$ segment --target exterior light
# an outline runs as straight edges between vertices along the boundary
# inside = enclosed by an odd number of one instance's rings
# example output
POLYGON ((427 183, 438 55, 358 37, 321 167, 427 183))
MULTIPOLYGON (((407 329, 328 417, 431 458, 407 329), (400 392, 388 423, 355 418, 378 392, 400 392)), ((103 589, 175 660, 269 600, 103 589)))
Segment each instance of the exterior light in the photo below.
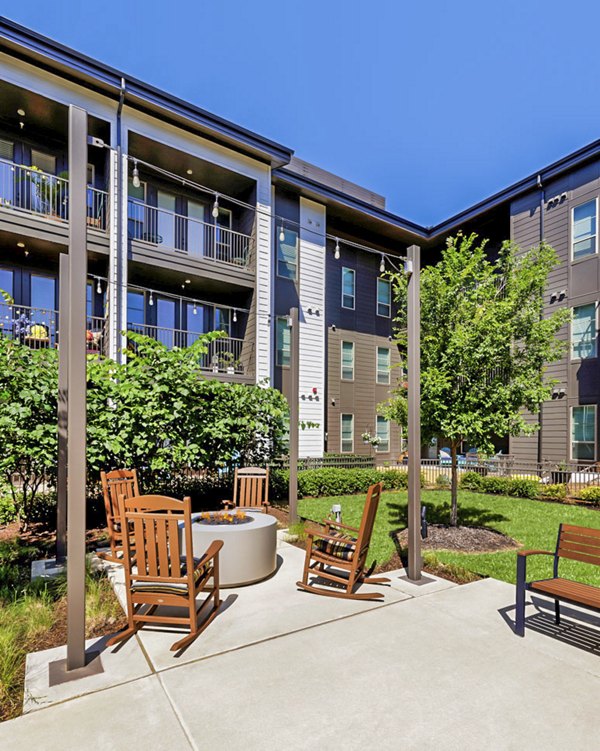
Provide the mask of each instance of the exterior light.
POLYGON ((279 239, 282 244, 285 240, 285 233, 283 225, 282 225, 280 229, 279 238, 279 239))
POLYGON ((100 278, 98 278, 97 281, 96 291, 98 295, 102 294, 102 286, 100 278))
POLYGON ((19 108, 18 110, 17 108, 17 113, 20 117, 24 117, 26 114, 25 110, 21 108, 19 108))
POLYGON ((191 284, 191 280, 190 279, 186 279, 185 282, 185 284, 191 284))
POLYGON ((193 308, 193 315, 197 315, 197 306, 196 301, 194 301, 193 308))
POLYGON ((219 204, 218 197, 219 196, 215 195, 215 199, 212 210, 212 214, 213 218, 217 219, 219 215, 219 204))
POLYGON ((340 255, 340 247, 338 238, 336 238, 336 243, 334 253, 334 258, 339 261, 340 255))
POLYGON ((139 172, 137 165, 137 160, 134 161, 133 176, 132 181, 133 187, 137 189, 138 188, 140 187, 140 183, 139 172))
POLYGON ((193 170, 191 169, 187 169, 186 172, 188 175, 192 175, 193 174, 193 170))
POLYGON ((413 261, 409 259, 406 259, 404 263, 404 270, 405 274, 412 274, 413 272, 413 261))
POLYGON ((234 309, 232 319, 234 323, 237 322, 237 311, 238 310, 234 309))
POLYGON ((379 268, 380 273, 384 273, 385 271, 385 257, 383 253, 382 252, 381 257, 379 268))
POLYGON ((24 255, 27 257, 29 255, 29 251, 27 249, 24 251, 24 255))
POLYGON ((154 292, 150 291, 148 303, 151 306, 155 305, 154 304, 153 293, 154 292))
POLYGON ((23 248, 25 247, 25 243, 23 242, 18 242, 17 245, 18 247, 23 248))

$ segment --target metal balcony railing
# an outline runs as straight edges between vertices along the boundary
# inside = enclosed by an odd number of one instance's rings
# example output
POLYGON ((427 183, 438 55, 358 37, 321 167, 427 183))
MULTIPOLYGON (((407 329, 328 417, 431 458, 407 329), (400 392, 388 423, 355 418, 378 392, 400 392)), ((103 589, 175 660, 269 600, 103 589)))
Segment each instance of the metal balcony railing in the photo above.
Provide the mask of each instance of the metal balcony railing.
MULTIPOLYGON (((248 373, 247 359, 243 354, 244 340, 232 337, 226 337, 212 341, 209 345, 208 352, 201 357, 200 368, 215 373, 225 373, 242 375, 248 373)), ((176 347, 183 348, 191 346, 202 335, 196 332, 144 324, 127 323, 127 327, 129 331, 150 337, 160 342, 170 349, 176 347)), ((130 341, 130 345, 134 350, 136 345, 130 341)))
MULTIPOLYGON (((64 222, 68 222, 68 195, 69 183, 68 179, 50 174, 33 167, 26 166, 0 159, 0 206, 41 216, 64 222)), ((108 214, 108 193, 88 185, 87 190, 87 225, 103 231, 107 230, 108 214)))
POLYGON ((246 268, 250 265, 252 236, 223 227, 215 223, 207 223, 197 219, 145 204, 130 198, 128 202, 128 231, 131 239, 147 242, 170 250, 221 263, 246 268))
MULTIPOLYGON (((59 314, 55 310, 31 307, 0 302, 0 336, 6 336, 31 348, 38 349, 58 347, 60 339, 59 320, 59 314)), ((88 354, 104 354, 106 341, 106 319, 95 316, 87 316, 86 341, 88 354)))

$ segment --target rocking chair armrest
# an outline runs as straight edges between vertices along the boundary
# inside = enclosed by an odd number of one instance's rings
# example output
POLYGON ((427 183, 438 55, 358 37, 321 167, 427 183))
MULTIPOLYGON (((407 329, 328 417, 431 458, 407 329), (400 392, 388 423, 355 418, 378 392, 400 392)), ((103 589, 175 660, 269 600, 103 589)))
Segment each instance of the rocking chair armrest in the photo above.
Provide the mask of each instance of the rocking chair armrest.
POLYGON ((214 559, 218 554, 224 544, 222 540, 214 540, 207 549, 201 557, 196 567, 197 568, 205 564, 210 560, 214 559))
POLYGON ((330 520, 323 520, 322 522, 323 526, 328 527, 334 527, 358 533, 360 530, 338 522, 330 520))
POLYGON ((356 543, 356 540, 342 537, 339 535, 331 535, 314 530, 307 533, 307 537, 312 541, 315 537, 336 542, 345 541, 353 544, 356 543))
POLYGON ((547 555, 554 556, 555 554, 554 552, 542 550, 533 549, 531 550, 519 550, 517 553, 518 556, 525 557, 532 555, 547 555))

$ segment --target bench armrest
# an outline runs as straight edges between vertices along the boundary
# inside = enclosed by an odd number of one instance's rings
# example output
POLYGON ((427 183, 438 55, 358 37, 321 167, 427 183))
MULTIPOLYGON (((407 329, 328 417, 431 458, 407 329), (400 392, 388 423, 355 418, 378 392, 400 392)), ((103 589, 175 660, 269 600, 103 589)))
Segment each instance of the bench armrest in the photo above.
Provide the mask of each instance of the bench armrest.
POLYGON ((532 555, 548 555, 553 556, 556 554, 553 552, 542 550, 537 550, 533 549, 531 550, 519 550, 517 553, 518 556, 524 557, 532 555))

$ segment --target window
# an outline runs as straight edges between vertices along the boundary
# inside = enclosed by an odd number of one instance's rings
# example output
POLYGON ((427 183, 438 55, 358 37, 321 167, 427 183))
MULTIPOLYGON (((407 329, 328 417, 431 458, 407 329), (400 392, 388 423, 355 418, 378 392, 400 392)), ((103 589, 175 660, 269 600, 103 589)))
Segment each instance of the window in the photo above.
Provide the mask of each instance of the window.
POLYGON ((376 451, 380 453, 389 453, 390 449, 390 422, 381 416, 377 416, 376 421, 376 436, 379 438, 379 442, 376 447, 376 451))
POLYGON ((391 318, 391 284, 390 280, 378 278, 377 281, 377 316, 391 318))
POLYGON ((281 229, 277 231, 277 275, 281 277, 293 280, 297 280, 298 256, 298 233, 292 230, 286 229, 283 230, 284 240, 280 240, 281 229))
POLYGON ((571 456, 573 460, 595 460, 596 415, 596 409, 594 405, 573 407, 571 417, 571 456))
POLYGON ((229 337, 231 334, 231 310, 228 308, 222 308, 216 307, 214 313, 215 318, 214 323, 214 330, 225 331, 229 337))
POLYGON ((377 384, 386 385, 390 385, 391 350, 386 347, 377 347, 376 372, 376 380, 377 384))
POLYGON ((354 416, 351 414, 341 414, 341 449, 342 453, 352 453, 354 449, 354 416))
POLYGON ((44 276, 31 274, 31 307, 47 311, 54 311, 56 300, 56 279, 44 276))
MULTIPOLYGON (((13 270, 5 269, 0 268, 0 289, 8 294, 12 299, 14 296, 13 270)), ((4 297, 0 296, 0 332, 2 331, 3 325, 8 325, 8 321, 12 320, 12 307, 4 301, 4 297)))
POLYGON ((0 158, 12 162, 14 157, 14 146, 13 142, 4 139, 0 139, 0 158))
POLYGON ((127 297, 127 319, 128 327, 139 333, 144 333, 144 324, 145 320, 144 311, 144 294, 141 292, 128 290, 127 297))
POLYGON ((595 199, 586 203, 573 208, 572 221, 572 256, 573 260, 596 253, 596 223, 597 203, 595 199))
POLYGON ((14 199, 15 172, 12 171, 11 166, 8 162, 12 163, 14 158, 14 147, 12 142, 6 140, 0 139, 0 160, 6 161, 0 161, 0 205, 4 202, 12 203, 14 199))
POLYGON ((354 381, 354 342, 342 341, 341 344, 341 376, 342 380, 354 381))
POLYGON ((196 304, 189 301, 186 305, 186 330, 187 346, 191 346, 198 338, 199 335, 205 332, 205 309, 203 305, 196 304))
POLYGON ((56 157, 46 153, 32 149, 31 154, 31 161, 32 165, 45 172, 51 174, 56 174, 56 157))
POLYGON ((571 359, 582 359, 596 357, 597 351, 596 303, 592 303, 573 308, 573 317, 571 325, 571 359))
POLYGON ((342 270, 342 307, 353 310, 355 309, 355 270, 343 267, 342 270))
POLYGON ((291 343, 291 329, 288 325, 287 317, 278 317, 276 323, 276 365, 288 367, 290 365, 291 343))

